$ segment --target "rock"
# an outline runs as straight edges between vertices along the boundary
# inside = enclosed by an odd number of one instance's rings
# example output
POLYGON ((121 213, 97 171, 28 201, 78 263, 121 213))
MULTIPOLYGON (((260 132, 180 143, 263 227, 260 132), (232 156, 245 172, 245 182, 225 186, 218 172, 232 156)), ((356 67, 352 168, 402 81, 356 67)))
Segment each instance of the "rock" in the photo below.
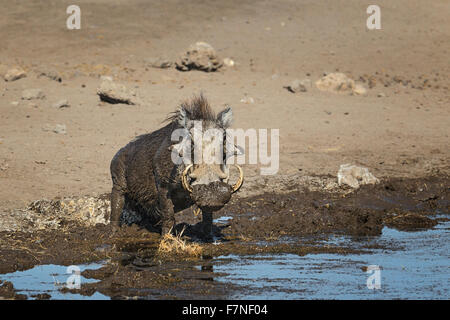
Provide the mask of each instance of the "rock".
POLYGON ((221 60, 212 46, 207 43, 203 42, 197 42, 189 47, 187 51, 182 55, 176 63, 176 68, 181 71, 188 71, 193 69, 207 72, 211 72, 216 71, 221 68, 223 64, 221 60))
POLYGON ((51 80, 57 81, 58 82, 62 82, 62 77, 57 71, 53 70, 46 70, 44 71, 40 71, 38 77, 45 77, 51 80))
POLYGON ((51 106, 54 108, 61 108, 70 107, 70 106, 67 99, 63 99, 61 100, 60 100, 56 102, 51 106))
POLYGON ((137 100, 135 99, 136 93, 127 89, 124 85, 116 83, 109 79, 104 78, 100 86, 97 90, 97 94, 98 94, 101 100, 112 104, 116 104, 120 103, 124 104, 135 105, 137 100))
POLYGON ((43 132, 44 131, 48 132, 50 131, 59 134, 66 134, 66 125, 62 124, 58 124, 55 126, 49 125, 51 124, 47 124, 42 127, 43 132))
POLYGON ((351 94, 358 95, 362 95, 366 94, 366 90, 361 84, 356 84, 354 80, 348 77, 342 73, 331 73, 326 75, 320 79, 315 83, 317 88, 322 91, 337 93, 351 94))
POLYGON ((19 104, 19 102, 17 101, 13 101, 12 100, 11 105, 16 106, 20 105, 19 104))
POLYGON ((9 69, 4 76, 4 80, 7 81, 13 81, 18 80, 22 78, 26 77, 26 72, 22 69, 19 67, 14 67, 16 68, 9 69))
POLYGON ((66 125, 62 124, 57 124, 53 130, 54 133, 61 134, 66 134, 66 125))
POLYGON ((377 97, 382 98, 382 97, 386 97, 387 96, 383 93, 381 92, 377 94, 377 97))
POLYGON ((233 61, 231 58, 224 58, 223 60, 223 64, 227 67, 234 67, 235 65, 234 59, 233 61))
POLYGON ((253 104, 255 102, 253 98, 251 97, 245 97, 239 101, 246 104, 253 104))
POLYGON ((110 208, 110 202, 107 196, 93 197, 86 196, 79 198, 71 197, 60 199, 50 200, 44 199, 35 201, 30 204, 27 209, 27 214, 31 216, 36 214, 39 218, 37 225, 38 228, 59 228, 62 221, 75 221, 80 222, 88 226, 92 226, 98 224, 109 224, 110 208))
POLYGON ((376 85, 377 81, 375 77, 374 76, 370 76, 372 77, 369 77, 368 81, 368 85, 370 89, 374 88, 376 85))
POLYGON ((304 92, 306 92, 310 87, 311 89, 311 80, 307 79, 301 80, 295 79, 290 85, 285 87, 288 90, 293 93, 304 92))
POLYGON ((344 164, 340 166, 338 173, 338 185, 340 186, 344 184, 348 185, 353 188, 356 189, 360 187, 360 185, 369 184, 374 184, 379 183, 379 179, 372 175, 367 168, 353 165, 349 164, 344 164))
POLYGON ((22 99, 25 100, 41 99, 45 98, 45 94, 43 93, 41 89, 27 89, 22 91, 22 99))
POLYGON ((157 58, 151 58, 146 61, 149 66, 155 68, 160 68, 162 69, 169 68, 172 66, 173 62, 165 58, 159 57, 157 58))
POLYGON ((352 93, 354 95, 366 95, 367 93, 367 89, 366 91, 365 87, 360 84, 355 84, 355 88, 354 86, 352 93))
POLYGON ((0 161, 0 171, 5 171, 9 168, 9 164, 5 161, 7 160, 4 160, 0 161))

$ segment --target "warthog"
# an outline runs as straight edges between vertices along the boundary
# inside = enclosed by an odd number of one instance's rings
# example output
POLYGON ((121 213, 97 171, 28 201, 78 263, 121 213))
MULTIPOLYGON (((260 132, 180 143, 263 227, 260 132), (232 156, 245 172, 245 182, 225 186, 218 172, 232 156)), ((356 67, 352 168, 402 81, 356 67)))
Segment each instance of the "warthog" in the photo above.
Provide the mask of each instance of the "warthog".
POLYGON ((151 133, 142 135, 138 137, 119 150, 112 160, 110 168, 113 184, 111 198, 111 223, 116 227, 121 225, 120 219, 122 211, 125 205, 130 206, 138 213, 144 217, 148 218, 152 225, 161 229, 162 236, 174 228, 175 220, 174 214, 194 205, 202 211, 202 221, 201 225, 205 238, 212 238, 212 213, 225 205, 231 199, 231 194, 239 189, 243 182, 243 171, 239 166, 233 165, 238 169, 240 176, 234 186, 228 183, 230 168, 226 163, 226 156, 236 152, 225 152, 237 147, 232 144, 225 143, 226 130, 232 123, 232 110, 228 107, 215 116, 212 111, 206 99, 201 95, 186 102, 182 103, 178 110, 174 112, 167 118, 168 124, 164 127, 151 133), (211 138, 193 139, 200 123, 203 131, 210 129, 222 135, 221 148, 216 148, 215 139, 211 138), (185 133, 181 142, 173 141, 172 137, 175 130, 185 133), (195 150, 199 150, 203 156, 203 162, 193 161, 195 150), (190 161, 174 161, 174 154, 190 161))

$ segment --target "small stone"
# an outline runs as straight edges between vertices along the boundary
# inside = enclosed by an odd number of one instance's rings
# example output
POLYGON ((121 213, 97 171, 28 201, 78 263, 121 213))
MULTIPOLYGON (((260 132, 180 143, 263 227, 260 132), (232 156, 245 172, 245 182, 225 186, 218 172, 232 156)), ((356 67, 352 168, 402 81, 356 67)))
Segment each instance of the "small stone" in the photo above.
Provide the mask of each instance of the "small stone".
POLYGON ((11 105, 16 106, 20 105, 19 104, 19 102, 17 101, 13 101, 12 100, 11 105))
POLYGON ((62 82, 62 77, 57 71, 53 70, 46 70, 44 71, 40 71, 38 77, 45 77, 51 80, 57 81, 58 82, 62 82))
POLYGON ((376 79, 374 76, 370 76, 372 77, 369 77, 368 81, 368 85, 370 89, 374 88, 376 85, 377 80, 376 79))
POLYGON ((355 88, 354 86, 352 93, 354 95, 366 95, 367 93, 367 91, 363 85, 359 84, 355 84, 355 88))
POLYGON ((70 107, 70 106, 67 99, 63 99, 61 100, 60 100, 56 102, 51 106, 54 108, 61 108, 70 107))
POLYGON ((53 130, 54 133, 61 134, 66 134, 66 125, 62 124, 57 124, 53 130))
POLYGON ((169 68, 172 66, 173 62, 165 58, 159 57, 157 58, 150 58, 146 61, 149 66, 155 68, 160 68, 162 69, 169 68))
POLYGON ((251 97, 245 97, 239 101, 246 104, 253 104, 255 102, 253 98, 251 97))
POLYGON ((43 93, 41 89, 27 89, 22 91, 22 99, 25 100, 41 99, 45 98, 45 94, 43 93))
POLYGON ((113 78, 110 76, 106 76, 104 75, 100 77, 100 80, 105 81, 113 81, 113 78))
POLYGON ((295 93, 302 92, 306 92, 310 87, 311 89, 311 80, 307 79, 301 80, 295 79, 290 85, 286 87, 290 92, 295 93))
POLYGON ((346 76, 345 74, 337 72, 338 73, 331 73, 327 74, 315 83, 317 88, 322 91, 326 91, 336 93, 345 93, 355 95, 366 95, 367 91, 364 86, 360 84, 356 84, 354 80, 346 76))
POLYGON ((383 93, 381 92, 377 94, 377 97, 382 98, 382 97, 386 97, 387 96, 383 93))
POLYGON ((26 77, 26 72, 22 69, 20 67, 16 67, 16 68, 9 69, 4 76, 4 80, 7 81, 13 81, 18 80, 22 78, 26 77))
POLYGON ((42 128, 43 131, 49 132, 53 132, 59 134, 66 134, 66 125, 62 124, 58 124, 55 126, 53 126, 49 124, 45 124, 42 128))
POLYGON ((223 64, 228 67, 234 67, 235 64, 234 60, 233 60, 230 58, 224 58, 223 60, 223 64))
POLYGON ((116 104, 120 103, 124 104, 135 105, 137 100, 135 99, 136 93, 127 89, 124 85, 116 83, 114 81, 104 78, 100 85, 97 91, 101 101, 107 102, 112 104, 116 104))
POLYGON ((189 47, 187 51, 183 54, 175 64, 177 69, 181 71, 200 70, 206 72, 212 72, 216 71, 223 66, 223 63, 212 46, 210 44, 203 42, 197 42, 189 47))
POLYGON ((379 179, 378 179, 370 173, 368 169, 364 167, 361 167, 349 164, 344 164, 340 166, 338 173, 338 185, 340 186, 344 184, 348 185, 353 188, 356 189, 360 187, 360 185, 369 184, 374 184, 379 183, 379 179))
POLYGON ((344 74, 342 73, 329 73, 331 74, 326 74, 320 79, 316 82, 316 86, 319 90, 332 92, 339 93, 351 93, 355 86, 355 82, 344 74))

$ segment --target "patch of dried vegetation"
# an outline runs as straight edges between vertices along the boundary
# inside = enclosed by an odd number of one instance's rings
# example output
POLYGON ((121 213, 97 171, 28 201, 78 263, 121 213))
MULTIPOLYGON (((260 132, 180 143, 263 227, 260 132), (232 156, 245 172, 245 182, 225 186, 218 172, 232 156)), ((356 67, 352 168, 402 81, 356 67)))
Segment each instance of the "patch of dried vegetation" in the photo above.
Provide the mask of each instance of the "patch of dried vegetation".
POLYGON ((158 254, 166 256, 169 255, 177 255, 186 256, 197 257, 201 256, 202 252, 202 246, 197 243, 190 242, 183 238, 183 234, 185 230, 184 228, 179 234, 174 235, 170 232, 163 236, 160 242, 158 249, 158 254))

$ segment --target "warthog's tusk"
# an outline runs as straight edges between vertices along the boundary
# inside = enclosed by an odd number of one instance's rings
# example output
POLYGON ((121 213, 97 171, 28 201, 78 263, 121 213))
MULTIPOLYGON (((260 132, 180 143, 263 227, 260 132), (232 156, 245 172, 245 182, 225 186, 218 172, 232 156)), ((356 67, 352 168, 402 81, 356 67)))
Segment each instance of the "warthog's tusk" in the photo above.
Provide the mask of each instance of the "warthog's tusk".
POLYGON ((243 169, 239 166, 235 164, 231 165, 235 167, 239 170, 239 178, 237 182, 232 186, 232 191, 233 193, 237 191, 241 186, 242 185, 244 180, 244 176, 243 169))
POLYGON ((191 193, 192 193, 193 190, 189 183, 187 179, 187 175, 189 171, 193 166, 194 165, 190 164, 184 170, 181 176, 182 185, 184 189, 191 193))
MULTIPOLYGON (((184 189, 191 193, 192 193, 193 189, 190 185, 187 178, 189 172, 193 166, 194 165, 190 164, 184 170, 181 176, 182 185, 184 189)), ((232 186, 232 191, 233 193, 237 191, 242 186, 244 179, 244 174, 242 169, 240 166, 233 164, 232 166, 236 167, 238 169, 239 173, 239 178, 237 182, 232 186)))

